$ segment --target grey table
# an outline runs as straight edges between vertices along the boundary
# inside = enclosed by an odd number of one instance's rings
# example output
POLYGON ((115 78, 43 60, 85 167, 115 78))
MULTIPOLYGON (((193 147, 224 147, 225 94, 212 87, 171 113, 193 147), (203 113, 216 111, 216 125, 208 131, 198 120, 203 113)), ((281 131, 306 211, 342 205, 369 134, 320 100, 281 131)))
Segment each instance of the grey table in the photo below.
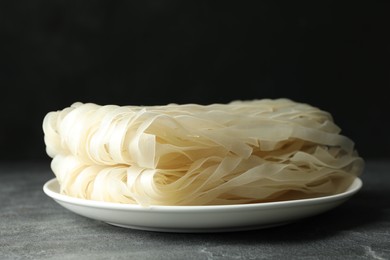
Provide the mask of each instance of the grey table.
POLYGON ((191 234, 163 233, 126 229, 112 226, 104 223, 79 216, 61 207, 43 193, 42 188, 44 182, 54 177, 47 163, 28 163, 0 164, 0 259, 390 259, 390 161, 369 161, 362 179, 364 183, 363 189, 346 203, 329 212, 291 224, 273 228, 243 232, 223 233, 191 234))

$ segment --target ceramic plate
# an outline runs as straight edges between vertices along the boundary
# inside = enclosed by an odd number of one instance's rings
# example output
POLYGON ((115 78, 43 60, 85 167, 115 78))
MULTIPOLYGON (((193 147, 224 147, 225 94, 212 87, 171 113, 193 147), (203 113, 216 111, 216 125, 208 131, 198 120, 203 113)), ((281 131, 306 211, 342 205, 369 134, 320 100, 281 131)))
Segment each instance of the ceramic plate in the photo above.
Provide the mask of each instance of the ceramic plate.
POLYGON ((362 186, 362 181, 357 177, 347 191, 339 194, 323 197, 297 200, 251 204, 206 206, 156 206, 144 207, 137 205, 133 205, 86 200, 70 197, 59 193, 59 184, 55 178, 45 183, 43 189, 46 194, 67 209, 77 214, 93 219, 102 221, 117 226, 128 228, 153 231, 172 232, 221 232, 257 229, 281 225, 319 214, 329 210, 339 205, 347 200, 359 190, 362 186))

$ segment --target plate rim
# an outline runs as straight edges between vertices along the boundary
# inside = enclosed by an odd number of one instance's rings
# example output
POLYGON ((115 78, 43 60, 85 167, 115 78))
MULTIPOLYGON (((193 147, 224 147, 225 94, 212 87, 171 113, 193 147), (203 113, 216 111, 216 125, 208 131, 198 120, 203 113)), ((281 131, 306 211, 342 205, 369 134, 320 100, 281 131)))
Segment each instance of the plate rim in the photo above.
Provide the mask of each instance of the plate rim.
POLYGON ((244 204, 218 205, 184 206, 155 205, 143 206, 136 204, 127 204, 101 201, 97 201, 78 198, 62 194, 52 188, 53 185, 58 184, 58 179, 53 178, 45 182, 43 186, 43 190, 46 195, 56 201, 59 201, 75 205, 81 205, 85 207, 114 210, 134 211, 145 212, 153 211, 166 212, 204 212, 237 210, 240 209, 247 210, 269 209, 281 207, 292 207, 305 205, 307 206, 322 203, 331 202, 348 198, 357 193, 363 186, 362 180, 358 177, 356 177, 346 191, 337 194, 312 198, 272 202, 268 202, 244 204))

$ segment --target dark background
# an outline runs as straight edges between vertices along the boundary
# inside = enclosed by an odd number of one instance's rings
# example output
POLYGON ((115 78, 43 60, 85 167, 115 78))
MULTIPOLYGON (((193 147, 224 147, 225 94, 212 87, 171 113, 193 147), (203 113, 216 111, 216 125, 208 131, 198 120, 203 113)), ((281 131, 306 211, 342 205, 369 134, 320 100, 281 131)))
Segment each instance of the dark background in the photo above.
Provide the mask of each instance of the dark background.
POLYGON ((389 89, 389 57, 390 47, 388 39, 390 1, 299 1, 254 1, 250 4, 242 1, 110 1, 41 1, 0 1, 0 161, 30 160, 34 161, 49 160, 45 153, 41 124, 46 112, 65 108, 76 101, 124 105, 146 105, 174 103, 198 103, 205 104, 242 99, 253 99, 286 97, 301 102, 305 102, 332 113, 336 122, 343 130, 343 134, 353 139, 360 154, 365 158, 390 158, 389 115, 389 97, 385 91, 389 89))

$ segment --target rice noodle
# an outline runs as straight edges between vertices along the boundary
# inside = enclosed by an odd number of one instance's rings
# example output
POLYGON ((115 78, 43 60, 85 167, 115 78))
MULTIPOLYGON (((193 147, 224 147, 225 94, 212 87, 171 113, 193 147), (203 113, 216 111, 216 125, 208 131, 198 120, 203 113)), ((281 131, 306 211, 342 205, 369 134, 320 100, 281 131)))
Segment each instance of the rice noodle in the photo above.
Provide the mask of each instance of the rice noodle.
POLYGON ((147 205, 213 205, 251 203, 305 198, 336 194, 344 191, 363 170, 363 160, 357 155, 352 141, 340 133, 340 128, 334 123, 330 114, 306 104, 297 103, 287 99, 269 100, 237 101, 226 104, 198 105, 194 104, 157 106, 123 106, 74 103, 71 107, 47 114, 43 122, 44 138, 48 155, 53 158, 51 166, 61 187, 61 193, 78 198, 111 202, 147 205))

